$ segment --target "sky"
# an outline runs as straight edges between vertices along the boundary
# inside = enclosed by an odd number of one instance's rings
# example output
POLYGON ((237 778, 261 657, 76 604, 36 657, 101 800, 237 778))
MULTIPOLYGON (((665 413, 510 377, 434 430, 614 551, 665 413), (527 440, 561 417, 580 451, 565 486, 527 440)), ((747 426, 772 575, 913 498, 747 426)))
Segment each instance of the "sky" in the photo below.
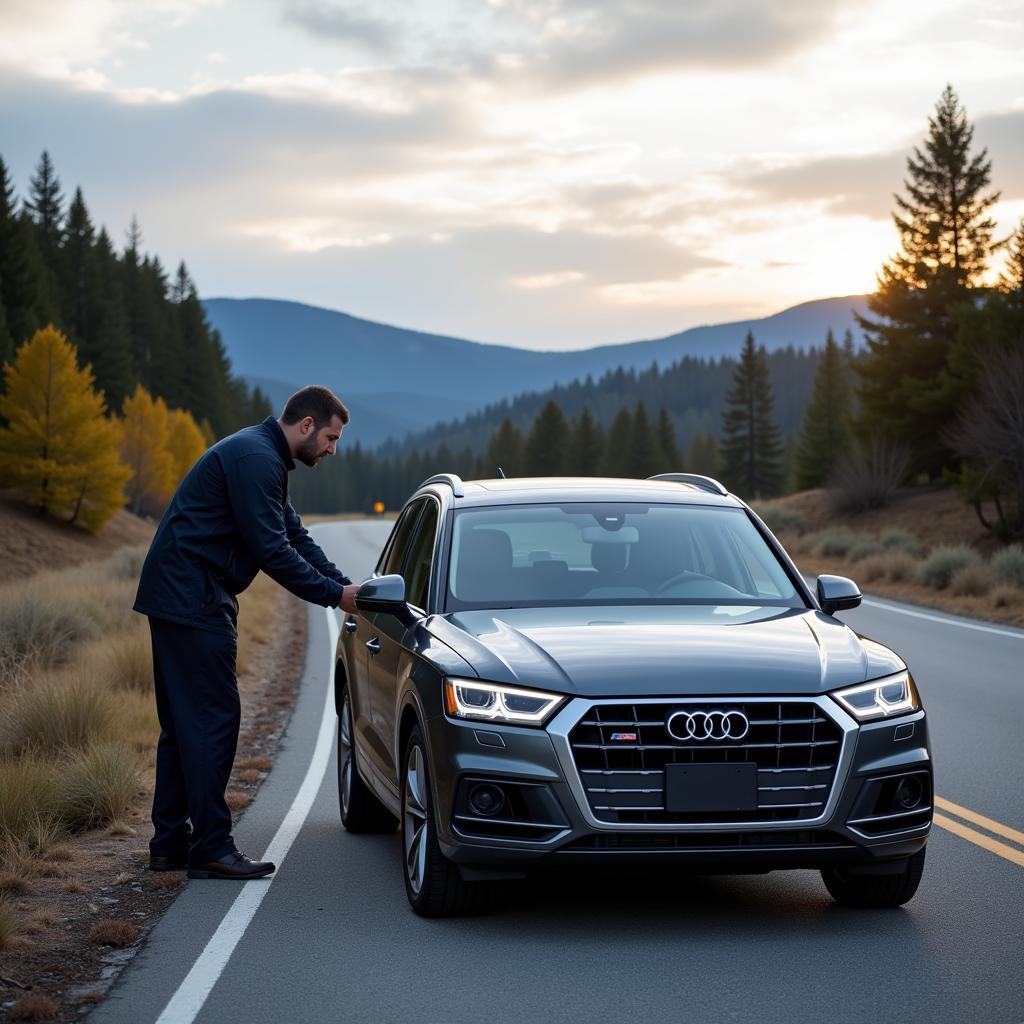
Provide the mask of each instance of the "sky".
POLYGON ((1024 216, 1024 11, 1020 0, 783 0, 337 0, 0 0, 0 151, 22 196, 43 148, 49 151, 67 195, 80 185, 94 219, 121 245, 133 215, 141 225, 145 246, 171 268, 184 259, 203 296, 288 298, 418 330, 531 348, 565 349, 662 336, 696 325, 766 315, 809 299, 871 291, 879 267, 899 246, 890 216, 911 149, 926 135, 927 119, 947 82, 953 84, 993 162, 993 187, 1003 194, 993 213, 1004 235, 1024 216))

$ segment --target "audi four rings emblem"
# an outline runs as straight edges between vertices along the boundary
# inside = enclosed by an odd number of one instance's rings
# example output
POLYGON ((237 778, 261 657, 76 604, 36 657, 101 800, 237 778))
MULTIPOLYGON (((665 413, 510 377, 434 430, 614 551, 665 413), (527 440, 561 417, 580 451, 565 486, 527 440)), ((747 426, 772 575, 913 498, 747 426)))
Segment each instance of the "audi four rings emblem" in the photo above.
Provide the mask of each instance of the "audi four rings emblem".
POLYGON ((745 714, 739 711, 712 710, 691 712, 677 711, 670 716, 666 723, 667 730, 672 737, 680 741, 703 741, 742 740, 749 732, 749 722, 745 714))

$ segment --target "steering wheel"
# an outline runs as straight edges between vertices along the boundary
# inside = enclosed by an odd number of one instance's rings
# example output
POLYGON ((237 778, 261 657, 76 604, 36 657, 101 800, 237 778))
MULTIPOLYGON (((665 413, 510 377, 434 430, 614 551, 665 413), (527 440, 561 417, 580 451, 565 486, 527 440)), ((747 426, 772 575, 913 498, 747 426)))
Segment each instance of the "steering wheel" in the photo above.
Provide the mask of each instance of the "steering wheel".
POLYGON ((665 591, 671 589, 679 583, 702 580, 706 580, 714 582, 719 582, 713 577, 705 574, 697 573, 689 570, 685 570, 674 575, 658 586, 654 592, 654 596, 659 596, 665 591))

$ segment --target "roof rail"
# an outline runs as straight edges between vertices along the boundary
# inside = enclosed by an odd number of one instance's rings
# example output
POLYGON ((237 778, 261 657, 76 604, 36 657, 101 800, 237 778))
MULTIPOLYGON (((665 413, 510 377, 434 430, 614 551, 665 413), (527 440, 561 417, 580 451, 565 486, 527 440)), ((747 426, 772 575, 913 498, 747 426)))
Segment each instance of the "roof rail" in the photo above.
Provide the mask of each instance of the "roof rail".
POLYGON ((463 482, 458 475, 449 473, 441 473, 432 476, 422 482, 417 489, 418 490, 431 484, 445 484, 451 487, 453 492, 453 497, 459 498, 464 496, 464 487, 463 482))
POLYGON ((663 473, 646 478, 650 480, 658 480, 685 483, 707 492, 722 495, 728 495, 728 491, 720 482, 707 476, 685 473, 663 473))

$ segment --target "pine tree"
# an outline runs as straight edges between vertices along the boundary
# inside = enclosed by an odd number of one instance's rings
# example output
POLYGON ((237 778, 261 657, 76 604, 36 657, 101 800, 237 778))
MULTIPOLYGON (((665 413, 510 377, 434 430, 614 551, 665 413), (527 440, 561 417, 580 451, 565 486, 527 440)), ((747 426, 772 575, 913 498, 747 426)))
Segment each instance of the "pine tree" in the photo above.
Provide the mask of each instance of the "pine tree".
POLYGON ((633 420, 628 406, 622 406, 616 414, 607 433, 605 451, 603 475, 614 477, 629 478, 631 474, 629 455, 629 446, 633 428, 633 420))
POLYGON ((206 449, 207 445, 200 428, 191 414, 187 410, 177 409, 169 411, 168 424, 167 446, 172 460, 172 486, 176 487, 206 449))
POLYGON ((51 272, 57 272, 58 254, 64 238, 64 199, 59 181, 48 152, 44 150, 30 183, 29 196, 25 203, 26 208, 39 230, 43 255, 51 272))
POLYGON ((628 461, 631 476, 641 479, 645 479, 661 471, 662 459, 658 434, 648 417, 645 405, 642 401, 638 401, 634 410, 628 444, 628 461))
POLYGON ((605 437, 600 425, 588 406, 584 406, 574 422, 570 447, 571 454, 569 472, 581 476, 595 476, 600 474, 605 450, 605 437))
POLYGON ((131 509, 135 514, 153 514, 161 510, 173 491, 173 461, 169 446, 169 412, 162 398, 153 398, 140 384, 124 402, 122 409, 121 432, 121 457, 133 474, 127 490, 131 509))
POLYGON ((685 470, 689 472, 714 478, 718 478, 721 472, 720 460, 717 441, 713 434, 698 431, 694 434, 687 452, 685 462, 685 470))
POLYGON ((42 322, 42 317, 46 311, 41 284, 43 274, 33 229, 27 218, 17 213, 15 193, 5 163, 0 158, 0 305, 4 310, 5 331, 0 334, 0 364, 13 358, 15 350, 29 339, 42 322))
POLYGON ((796 454, 796 488, 802 490, 823 486, 830 478, 835 467, 849 446, 850 390, 846 356, 836 343, 830 329, 814 381, 812 396, 806 408, 796 454))
POLYGON ((131 472, 118 461, 116 427, 105 417, 102 397, 94 390, 90 367, 78 368, 74 347, 53 326, 38 331, 18 351, 13 365, 5 366, 6 390, 0 401, 0 416, 9 424, 0 430, 0 478, 40 512, 62 515, 71 522, 81 522, 95 533, 124 503, 123 487, 131 472))
POLYGON ((492 436, 488 444, 481 469, 481 476, 486 479, 498 477, 499 469, 508 477, 525 475, 525 440, 521 431, 506 417, 492 436))
POLYGON ((858 318, 867 335, 867 351, 858 362, 860 411, 858 422, 859 434, 877 433, 908 446, 913 454, 912 470, 937 474, 948 460, 941 439, 963 395, 965 385, 946 368, 950 348, 958 333, 956 310, 978 288, 994 248, 995 223, 987 213, 999 198, 999 192, 987 192, 992 168, 985 149, 971 155, 974 129, 951 86, 946 87, 930 120, 927 140, 907 160, 906 198, 897 195, 894 221, 900 236, 901 251, 884 265, 878 277, 878 290, 867 302, 876 319, 858 318))
POLYGON ((727 395, 727 408, 722 417, 723 428, 722 459, 726 486, 747 498, 765 498, 777 494, 781 486, 781 467, 782 447, 778 430, 773 417, 773 398, 765 349, 756 347, 752 333, 748 332, 740 358, 733 375, 733 387, 727 395))
POLYGON ((570 433, 568 423, 559 405, 550 399, 534 419, 525 447, 526 474, 530 476, 555 476, 564 474, 567 459, 570 433))
POLYGON ((682 464, 683 460, 677 443, 675 429, 668 411, 663 405, 660 409, 657 427, 658 442, 661 455, 661 468, 657 472, 670 472, 677 471, 682 464))
POLYGON ((122 271, 111 241, 105 229, 101 229, 96 239, 92 254, 95 273, 96 295, 96 306, 93 312, 94 335, 82 347, 93 366, 98 386, 103 390, 109 408, 118 409, 132 389, 133 375, 131 344, 128 332, 122 288, 122 271))

